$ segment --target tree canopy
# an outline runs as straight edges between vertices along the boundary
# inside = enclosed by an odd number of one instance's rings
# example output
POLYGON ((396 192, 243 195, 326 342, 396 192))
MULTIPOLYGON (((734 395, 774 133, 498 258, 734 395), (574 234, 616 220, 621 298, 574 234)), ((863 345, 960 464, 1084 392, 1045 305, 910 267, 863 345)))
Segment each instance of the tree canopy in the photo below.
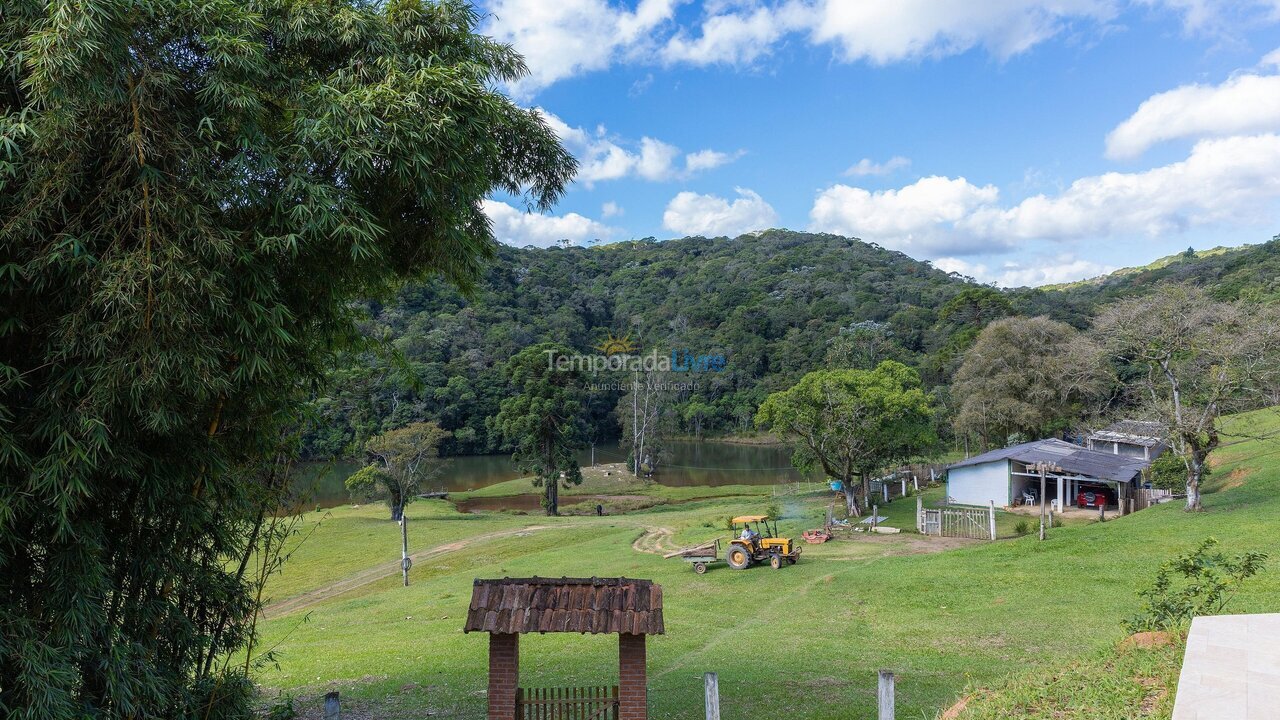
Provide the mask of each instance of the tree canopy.
POLYGON ((514 50, 475 33, 478 15, 465 3, 264 0, 244 3, 147 0, 55 6, 33 0, 13 0, 0 13, 0 289, 6 312, 0 327, 0 531, 0 715, 12 718, 230 717, 247 714, 248 680, 225 660, 253 635, 254 600, 244 568, 261 540, 265 505, 286 478, 262 459, 286 456, 304 395, 354 332, 351 300, 381 296, 403 279, 434 274, 451 286, 474 287, 495 244, 480 202, 494 190, 514 193, 545 209, 559 196, 576 167, 542 117, 493 90, 525 72, 514 50))
POLYGON ((1011 435, 1017 434, 1027 439, 1045 436, 1083 423, 1087 418, 1096 416, 1108 385, 1108 371, 1100 351, 1092 340, 1068 325, 1043 317, 1025 318, 1016 317, 997 320, 982 329, 972 347, 965 352, 963 362, 955 376, 951 390, 960 403, 954 422, 959 435, 976 435, 984 446, 1004 446, 1011 435))
MULTIPOLYGON (((1128 387, 1130 404, 1165 426, 1171 451, 1180 458, 1186 471, 1187 510, 1201 510, 1200 492, 1209 453, 1221 444, 1222 415, 1272 404, 1280 387, 1280 313, 1275 306, 1261 306, 1243 301, 1229 302, 1216 301, 1199 288, 1181 284, 1162 287, 1148 296, 1125 299, 1106 307, 1099 315, 1092 329, 1102 347, 1120 364, 1134 369, 1128 387)), ((1248 436, 1248 429, 1242 427, 1237 433, 1248 436)))
POLYGON ((770 395, 760 407, 755 421, 760 427, 771 429, 796 442, 792 463, 804 473, 820 469, 828 476, 842 481, 850 514, 858 514, 866 506, 870 474, 895 463, 919 456, 938 442, 931 423, 934 410, 930 397, 921 389, 919 376, 915 371, 895 361, 884 361, 871 370, 848 369, 815 371, 807 374, 793 387, 770 395), (861 497, 856 497, 852 484, 855 477, 861 480, 861 497))
POLYGON ((581 370, 553 368, 553 359, 573 354, 569 348, 553 343, 543 343, 525 349, 505 364, 504 372, 513 394, 502 402, 498 414, 491 419, 492 428, 502 436, 513 453, 513 459, 522 471, 532 473, 534 486, 543 488, 543 505, 548 515, 558 515, 558 490, 561 484, 568 488, 583 482, 576 452, 585 445, 584 382, 581 370))

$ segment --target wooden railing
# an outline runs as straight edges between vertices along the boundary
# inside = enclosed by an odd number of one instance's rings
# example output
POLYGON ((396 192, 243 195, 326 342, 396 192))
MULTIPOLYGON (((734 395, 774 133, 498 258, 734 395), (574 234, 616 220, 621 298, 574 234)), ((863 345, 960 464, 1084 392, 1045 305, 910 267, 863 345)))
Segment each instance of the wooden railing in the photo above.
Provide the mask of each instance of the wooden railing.
POLYGON ((616 720, 618 713, 618 686, 596 686, 592 687, 544 688, 520 688, 517 695, 517 720, 616 720))

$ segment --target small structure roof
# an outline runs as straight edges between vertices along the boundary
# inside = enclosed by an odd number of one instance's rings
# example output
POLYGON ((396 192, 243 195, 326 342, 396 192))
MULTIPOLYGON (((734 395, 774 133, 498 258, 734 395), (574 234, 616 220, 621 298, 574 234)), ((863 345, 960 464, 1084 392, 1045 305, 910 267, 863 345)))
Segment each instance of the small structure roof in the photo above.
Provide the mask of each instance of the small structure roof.
POLYGON ((661 586, 647 580, 620 578, 534 578, 475 579, 464 632, 481 631, 493 633, 545 633, 549 632, 608 633, 651 635, 664 633, 661 586))
POLYGON ((1119 442, 1132 445, 1151 447, 1163 445, 1162 439, 1165 435, 1165 428, 1160 422, 1154 421, 1121 420, 1103 429, 1090 433, 1090 438, 1110 442, 1119 442))
POLYGON ((1129 482, 1149 464, 1144 459, 1092 450, 1056 439, 1044 439, 991 451, 951 464, 948 468, 957 468, 1003 460, 1013 460, 1027 464, 1042 462, 1052 463, 1068 473, 1117 482, 1129 482))
POLYGON ((731 523, 739 524, 741 523, 758 522, 769 519, 769 515, 745 515, 732 518, 731 523))

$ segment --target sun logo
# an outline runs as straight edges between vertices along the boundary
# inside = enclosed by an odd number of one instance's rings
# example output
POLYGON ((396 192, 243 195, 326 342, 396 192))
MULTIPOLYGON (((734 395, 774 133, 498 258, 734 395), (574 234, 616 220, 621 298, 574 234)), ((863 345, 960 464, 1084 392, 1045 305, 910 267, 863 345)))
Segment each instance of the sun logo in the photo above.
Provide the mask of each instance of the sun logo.
POLYGON ((606 356, 611 356, 617 354, 628 354, 633 352, 637 349, 637 345, 630 339, 630 332, 621 337, 615 337, 610 330, 606 339, 594 347, 606 356))

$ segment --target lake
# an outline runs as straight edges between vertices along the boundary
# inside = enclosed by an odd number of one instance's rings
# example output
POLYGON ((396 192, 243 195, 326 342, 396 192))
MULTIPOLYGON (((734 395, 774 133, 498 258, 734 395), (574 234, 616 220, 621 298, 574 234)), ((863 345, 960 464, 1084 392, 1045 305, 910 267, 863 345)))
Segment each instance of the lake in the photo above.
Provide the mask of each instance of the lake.
MULTIPOLYGON (((715 442, 673 441, 669 443, 670 456, 654 475, 655 482, 670 486, 770 485, 801 480, 803 476, 790 466, 790 448, 774 445, 752 445, 715 442)), ((440 489, 451 492, 473 490, 521 477, 508 456, 504 455, 463 456, 448 458, 440 478, 424 487, 424 491, 440 489)), ((299 490, 310 490, 307 507, 327 508, 352 502, 344 485, 346 478, 363 465, 357 461, 346 460, 329 463, 307 463, 298 468, 299 490)), ((595 462, 601 464, 625 461, 625 453, 616 442, 596 445, 595 462)), ((592 462, 589 448, 580 454, 579 461, 585 466, 592 462)))

